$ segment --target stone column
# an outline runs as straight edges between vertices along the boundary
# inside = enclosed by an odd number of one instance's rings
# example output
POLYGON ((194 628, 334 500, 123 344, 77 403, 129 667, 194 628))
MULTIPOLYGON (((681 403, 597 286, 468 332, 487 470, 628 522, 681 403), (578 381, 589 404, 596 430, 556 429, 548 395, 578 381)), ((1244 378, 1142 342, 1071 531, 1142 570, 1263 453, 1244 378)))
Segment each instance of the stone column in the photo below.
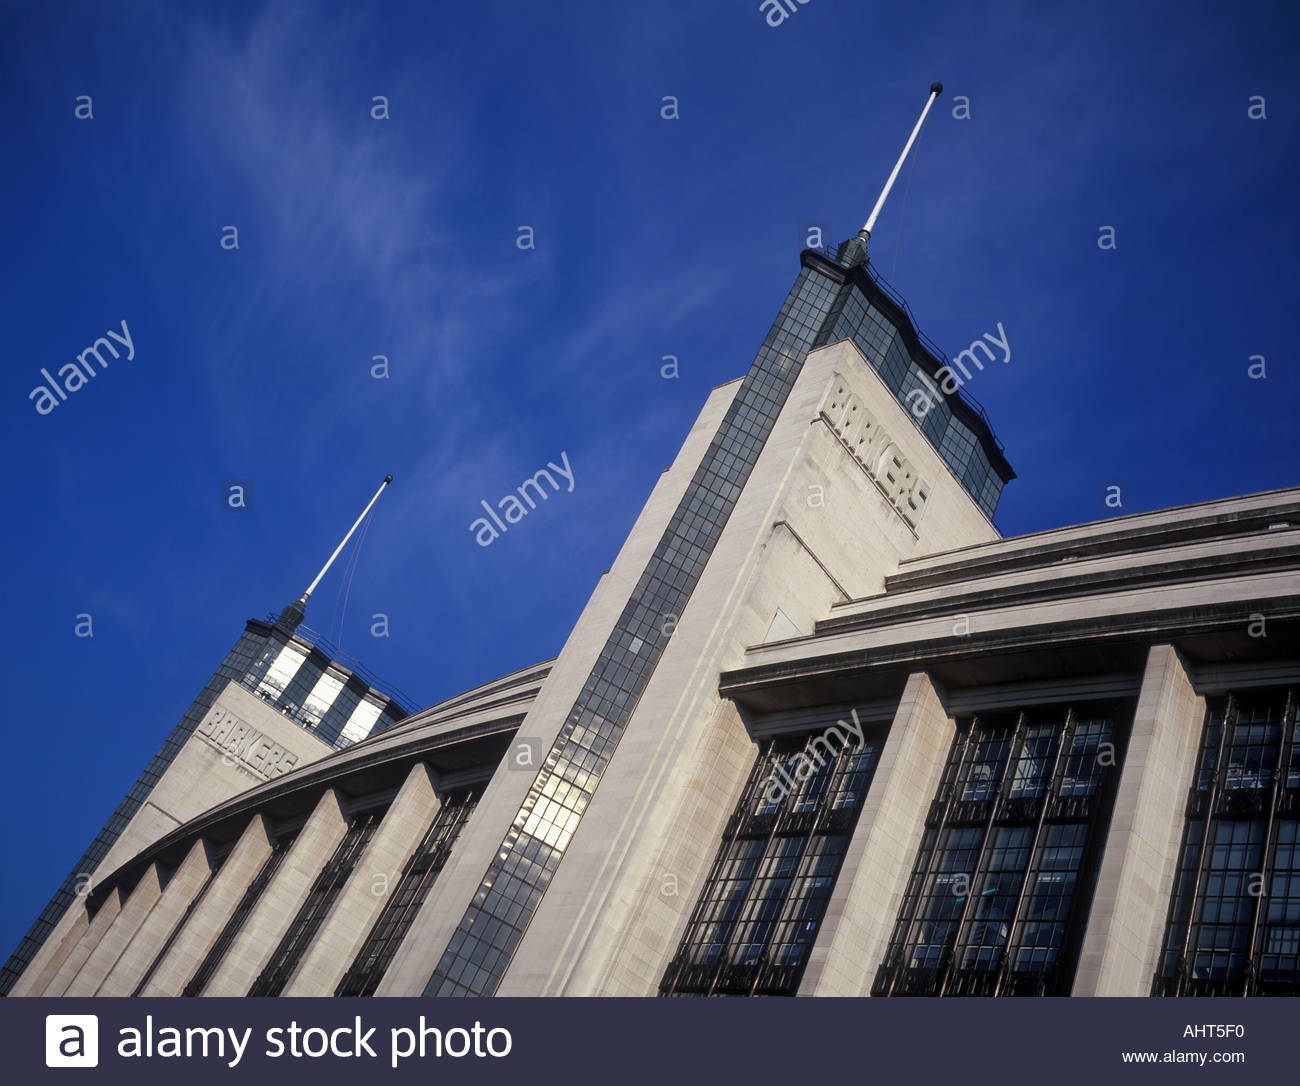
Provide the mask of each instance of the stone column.
POLYGON ((152 863, 146 870, 128 896, 125 903, 65 991, 66 996, 92 996, 161 897, 167 874, 159 863, 152 863))
POLYGON ((9 994, 11 998, 38 996, 42 993, 69 954, 87 930, 90 920, 83 900, 78 899, 69 906, 54 929, 47 937, 40 949, 11 989, 9 994))
POLYGON ((396 891, 404 865, 429 828, 440 807, 429 768, 418 762, 413 768, 373 836, 303 959, 282 994, 286 996, 332 996, 338 983, 352 963, 391 894, 396 891))
POLYGON ((955 727, 930 676, 913 672, 907 681, 799 990, 799 995, 866 996, 884 957, 923 833, 925 818, 940 781, 955 727))
POLYGON ((1187 666, 1171 645, 1157 645, 1150 648, 1073 989, 1072 995, 1149 996, 1176 871, 1187 793, 1192 783, 1205 713, 1204 699, 1196 695, 1187 666))
POLYGON ((100 996, 129 996, 191 903, 206 883, 212 871, 210 844, 202 838, 194 843, 155 904, 123 950, 94 994, 100 996))
POLYGON ((125 904, 127 896, 118 888, 114 888, 89 923, 85 931, 64 960, 51 981, 40 994, 46 997, 62 996, 85 964, 125 904))
POLYGON ((209 982, 200 994, 204 996, 245 996, 278 945, 307 896, 313 882, 345 834, 348 824, 339 792, 329 788, 322 796, 273 877, 267 886, 209 982))
POLYGON ((198 968, 247 888, 271 853, 271 824, 260 814, 254 816, 225 860, 204 897, 189 918, 141 992, 141 996, 179 996, 198 968))

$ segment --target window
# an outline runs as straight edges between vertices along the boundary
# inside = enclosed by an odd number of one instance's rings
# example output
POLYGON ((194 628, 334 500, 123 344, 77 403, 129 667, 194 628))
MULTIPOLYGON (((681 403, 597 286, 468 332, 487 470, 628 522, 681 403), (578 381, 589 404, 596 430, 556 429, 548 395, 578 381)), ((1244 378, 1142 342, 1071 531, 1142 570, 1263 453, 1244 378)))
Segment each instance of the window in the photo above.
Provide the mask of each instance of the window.
POLYGON ((1270 787, 1277 760, 1281 735, 1280 713, 1273 711, 1278 707, 1265 704, 1253 707, 1238 708, 1233 728, 1224 788, 1228 790, 1251 789, 1266 789, 1270 787))
MULTIPOLYGON (((344 681, 343 677, 326 669, 318 679, 304 700, 303 708, 304 720, 310 722, 311 727, 318 728, 343 687, 344 681)), ((330 735, 331 740, 336 737, 330 735)))
POLYGON ((225 955, 241 931, 249 916, 279 869, 298 832, 294 830, 277 837, 272 844, 272 851, 249 885, 196 972, 182 992, 185 997, 200 995, 218 969, 225 955))
POLYGON ((379 705, 363 697, 358 703, 341 731, 341 739, 348 744, 358 742, 370 735, 383 710, 379 705))
POLYGON ((968 758, 962 763, 961 776, 962 784, 960 796, 963 801, 982 801, 991 798, 998 788, 1005 770, 1005 765, 1013 737, 1013 730, 1009 727, 992 728, 977 738, 968 758))
POLYGON ((873 985, 873 995, 1068 995, 1091 890, 1080 892, 1094 877, 1117 779, 1115 747, 1117 707, 1060 706, 960 722, 908 884, 886 958, 873 985))
POLYGON ((483 786, 478 784, 474 788, 453 793, 443 802, 428 831, 408 861, 397 884, 348 971, 341 980, 335 992, 335 996, 369 996, 373 995, 441 871, 449 858, 453 847, 478 802, 483 786))
POLYGON ((959 479, 963 476, 975 448, 975 437, 965 424, 955 419, 948 426, 939 450, 942 457, 959 479))
POLYGON ((867 736, 860 747, 839 727, 822 732, 767 741, 759 753, 680 944, 660 986, 660 995, 795 995, 877 762, 880 740, 867 736))
POLYGON ((1104 744, 1109 741, 1110 732, 1109 723, 1104 720, 1084 720, 1076 723, 1069 736, 1058 794, 1062 796, 1087 796, 1095 792, 1104 766, 1104 744))
POLYGON ((1043 839, 1025 888, 1026 899, 1021 909, 1013 942, 1016 956, 1012 969, 1022 972, 1047 972, 1053 968, 1065 939, 1065 930, 1087 839, 1087 825, 1075 823, 1044 826, 1043 839))
POLYGON ((281 697, 307 658, 307 654, 295 644, 287 643, 282 648, 254 692, 259 696, 274 703, 281 697))
POLYGON ((1186 824, 1161 958, 1153 984, 1153 995, 1300 995, 1300 856, 1296 855, 1300 810, 1300 781, 1294 773, 1299 743, 1296 691, 1276 689, 1211 700, 1207 708, 1196 777, 1188 796, 1186 824))
POLYGON ((1263 914, 1263 928, 1260 944, 1262 949, 1258 973, 1261 982, 1266 985, 1282 983, 1294 986, 1300 971, 1300 823, 1292 819, 1279 823, 1268 889, 1268 902, 1263 914))
POLYGON ((387 806, 366 809, 354 816, 331 858, 318 874, 303 904, 266 965, 250 989, 248 996, 279 996, 326 918, 383 818, 387 806))

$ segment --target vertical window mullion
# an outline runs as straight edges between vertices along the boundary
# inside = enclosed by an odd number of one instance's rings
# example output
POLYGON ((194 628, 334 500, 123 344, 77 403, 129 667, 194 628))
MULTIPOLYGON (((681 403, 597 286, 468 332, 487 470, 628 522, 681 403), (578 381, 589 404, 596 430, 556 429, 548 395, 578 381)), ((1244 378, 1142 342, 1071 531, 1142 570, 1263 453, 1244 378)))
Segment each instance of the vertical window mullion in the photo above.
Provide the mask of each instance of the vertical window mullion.
POLYGON ((1257 956, 1261 929, 1267 914, 1266 906, 1270 893, 1276 846, 1277 823, 1276 813, 1282 788, 1279 782, 1283 780, 1283 768, 1289 760, 1290 730, 1287 725, 1289 704, 1284 703, 1279 723, 1279 734, 1268 799, 1265 833, 1261 856, 1263 885, 1260 893, 1254 896, 1251 930, 1245 965, 1247 994, 1251 994, 1258 972, 1257 956))
POLYGON ((1183 940, 1182 954, 1183 972, 1179 982, 1179 995, 1183 994, 1183 986, 1189 978, 1191 970, 1191 951, 1194 941, 1198 942, 1204 907, 1202 892, 1208 867, 1211 861, 1210 844, 1215 818, 1215 813, 1226 777, 1230 735, 1234 731, 1235 709, 1233 698, 1229 696, 1224 712, 1220 731, 1215 772, 1210 778, 1202 826, 1200 850, 1196 877, 1191 888, 1192 903, 1183 940))
MULTIPOLYGON (((989 810, 983 830, 983 836, 972 872, 976 877, 983 868, 1000 800, 1006 787, 1008 775, 1017 759, 1012 756, 1015 752, 1026 721, 1026 716, 1023 711, 1018 714, 1011 737, 1007 755, 997 782, 988 800, 989 810)), ((946 995, 956 963, 956 948, 962 944, 975 888, 972 881, 955 926, 952 944, 949 948, 949 960, 940 985, 939 996, 946 995)))
POLYGON ((943 805, 939 820, 927 831, 933 834, 933 843, 922 867, 918 854, 917 871, 912 875, 916 885, 907 887, 903 905, 905 916, 900 918, 886 960, 887 965, 893 963, 886 994, 892 996, 899 971, 908 967, 922 912, 929 913, 930 890, 938 873, 937 867, 943 854, 949 811, 967 774, 967 763, 977 748, 976 723, 973 719, 966 728, 957 731, 940 783, 939 798, 943 805))
POLYGON ((880 753, 878 741, 851 750, 845 743, 827 764, 820 764, 830 750, 811 746, 812 735, 772 739, 762 748, 725 830, 714 864, 696 902, 678 948, 660 984, 660 995, 795 994, 836 878, 880 753), (815 775, 794 775, 793 766, 812 749, 817 751, 815 775), (852 803, 840 804, 842 784, 852 776, 852 803), (816 802, 811 810, 793 811, 812 795, 816 802))
POLYGON ((1030 871, 1034 868, 1038 856, 1046 813, 1053 797, 1053 790, 1058 780, 1067 740, 1073 730, 1075 716, 1072 708, 1067 708, 1066 718, 1060 729, 1052 768, 1046 779, 1046 786, 1041 800, 1017 897, 1011 914, 1006 942, 1003 947, 1002 970, 994 994, 1001 994, 1005 975, 1011 967, 1010 958, 1017 923, 1023 907, 1030 871))
POLYGON ((1112 807, 1116 774, 1086 763, 1101 756, 1101 740, 1122 739, 1118 714, 1126 703, 1099 704, 1084 717, 1073 705, 1020 709, 959 722, 938 791, 932 803, 887 953, 872 985, 872 995, 1050 995, 1065 989, 1077 965, 1080 925, 1088 910, 1098 859, 1112 807))

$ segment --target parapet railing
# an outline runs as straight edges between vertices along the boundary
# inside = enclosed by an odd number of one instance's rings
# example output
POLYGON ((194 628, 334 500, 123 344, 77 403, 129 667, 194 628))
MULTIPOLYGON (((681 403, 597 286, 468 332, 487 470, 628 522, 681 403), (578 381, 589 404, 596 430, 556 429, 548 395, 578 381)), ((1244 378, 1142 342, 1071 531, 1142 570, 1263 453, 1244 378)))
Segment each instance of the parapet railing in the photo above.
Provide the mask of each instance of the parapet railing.
MULTIPOLYGON (((872 282, 905 314, 922 345, 942 365, 949 365, 949 360, 945 352, 921 330, 918 322, 907 302, 897 290, 875 270, 874 265, 867 261, 865 269, 872 282)), ((1000 452, 1005 453, 1005 447, 999 438, 983 406, 971 395, 960 389, 950 396, 957 398, 981 419, 987 428, 991 438, 1000 452)), ((838 262, 839 245, 824 245, 812 248, 834 262, 838 262)))
MULTIPOLYGON (((306 625, 299 625, 293 634, 315 647, 364 681, 368 686, 389 698, 409 715, 419 711, 420 707, 400 688, 376 675, 357 659, 339 648, 317 631, 306 625)), ((267 615, 267 623, 274 626, 279 618, 275 613, 267 615)))

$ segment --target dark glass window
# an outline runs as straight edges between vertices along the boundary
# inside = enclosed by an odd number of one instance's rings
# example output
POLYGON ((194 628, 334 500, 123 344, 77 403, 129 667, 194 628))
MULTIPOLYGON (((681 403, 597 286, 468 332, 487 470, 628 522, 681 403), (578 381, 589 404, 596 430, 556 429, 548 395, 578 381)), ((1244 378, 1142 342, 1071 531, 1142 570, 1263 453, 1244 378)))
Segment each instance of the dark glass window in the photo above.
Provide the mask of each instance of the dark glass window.
POLYGON ((1300 995, 1300 858, 1297 854, 1297 827, 1300 823, 1300 774, 1296 773, 1300 736, 1296 691, 1272 690, 1210 700, 1207 710, 1196 777, 1188 798, 1186 823, 1161 957, 1152 991, 1158 995, 1300 995))
POLYGON ((1073 708, 1053 706, 961 721, 953 742, 884 963, 873 986, 873 995, 1063 995, 1069 992, 1118 775, 1118 707, 1087 705, 1073 708))
POLYGON ((394 890, 349 969, 334 992, 336 996, 369 996, 373 995, 435 882, 450 856, 452 849, 478 802, 483 786, 478 786, 453 793, 445 799, 425 836, 408 861, 394 890))
POLYGON ((795 995, 879 756, 879 740, 868 735, 860 748, 839 728, 822 733, 768 741, 758 756, 676 954, 661 983, 661 995, 795 995))
POLYGON ((1268 889, 1268 902, 1263 914, 1258 977, 1265 990, 1272 990, 1272 985, 1288 985, 1293 995, 1300 970, 1300 823, 1295 818, 1279 822, 1268 889))
POLYGON ((1001 783, 1013 736, 1013 729, 1010 725, 988 729, 977 737, 968 755, 961 763, 961 782, 960 797, 963 802, 988 800, 995 794, 1001 783))
POLYGON ((1088 826, 1080 823, 1045 825, 1042 841, 1025 887, 1025 900, 1020 910, 1013 942, 1016 954, 1011 968, 1017 972, 1046 973, 1053 969, 1066 938, 1066 928, 1088 837, 1088 826))
POLYGON ((277 837, 272 844, 271 852, 249 885, 196 972, 184 989, 182 995, 187 997, 199 995, 214 975, 225 955, 241 931, 248 918, 278 870, 299 831, 293 830, 277 837))
POLYGON ((1253 789, 1261 790, 1270 788, 1277 763, 1281 736, 1280 705, 1239 706, 1233 729, 1223 787, 1228 790, 1253 789))
POLYGON ((330 859, 318 874, 304 902, 271 957, 250 989, 248 995, 262 997, 278 996, 288 982, 347 882, 379 825, 387 807, 371 807, 354 815, 344 835, 330 859))

